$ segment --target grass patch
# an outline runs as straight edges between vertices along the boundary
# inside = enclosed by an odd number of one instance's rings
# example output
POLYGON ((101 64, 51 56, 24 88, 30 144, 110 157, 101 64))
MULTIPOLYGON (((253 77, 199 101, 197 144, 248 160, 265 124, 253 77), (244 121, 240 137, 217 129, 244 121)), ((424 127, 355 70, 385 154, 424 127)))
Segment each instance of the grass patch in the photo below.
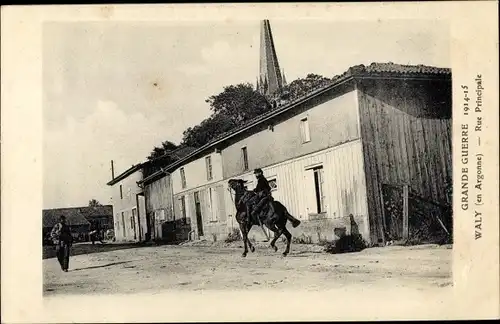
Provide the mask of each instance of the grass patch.
POLYGON ((325 252, 335 254, 342 253, 359 252, 363 250, 368 247, 367 244, 360 234, 354 235, 348 235, 344 236, 337 240, 332 242, 324 242, 323 244, 325 252))
POLYGON ((242 241, 242 238, 240 230, 237 228, 232 228, 232 230, 228 235, 225 240, 225 243, 230 243, 238 241, 242 241))

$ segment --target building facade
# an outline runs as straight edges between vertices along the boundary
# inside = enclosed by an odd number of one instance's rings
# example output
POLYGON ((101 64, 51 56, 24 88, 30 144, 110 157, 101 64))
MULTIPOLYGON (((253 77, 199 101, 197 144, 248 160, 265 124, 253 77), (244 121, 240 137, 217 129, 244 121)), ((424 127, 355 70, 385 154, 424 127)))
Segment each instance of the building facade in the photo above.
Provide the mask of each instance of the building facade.
POLYGON ((143 190, 137 183, 143 179, 142 170, 143 164, 137 164, 128 169, 118 176, 112 179, 108 184, 113 187, 112 201, 114 216, 114 229, 116 241, 129 242, 137 242, 146 240, 148 232, 148 226, 146 218, 145 199, 143 190))
POLYGON ((385 243, 388 223, 382 206, 381 185, 408 185, 418 194, 437 203, 445 203, 444 187, 451 174, 451 73, 449 69, 391 64, 373 64, 367 67, 358 66, 337 77, 328 85, 269 112, 215 140, 168 167, 171 172, 174 202, 173 217, 185 219, 191 224, 192 238, 222 239, 236 224, 234 217, 235 210, 233 198, 227 187, 227 181, 232 178, 247 179, 249 190, 255 186, 253 168, 262 168, 273 188, 273 196, 284 204, 294 216, 302 220, 302 224, 291 231, 294 236, 306 235, 313 241, 334 239, 345 234, 360 234, 369 244, 385 243))
POLYGON ((175 169, 172 173, 172 180, 174 200, 174 214, 190 223, 192 231, 190 235, 190 239, 203 239, 207 238, 220 237, 227 234, 227 219, 225 209, 225 204, 224 195, 226 188, 223 183, 222 162, 222 156, 220 151, 214 149, 201 155, 197 158, 175 169))

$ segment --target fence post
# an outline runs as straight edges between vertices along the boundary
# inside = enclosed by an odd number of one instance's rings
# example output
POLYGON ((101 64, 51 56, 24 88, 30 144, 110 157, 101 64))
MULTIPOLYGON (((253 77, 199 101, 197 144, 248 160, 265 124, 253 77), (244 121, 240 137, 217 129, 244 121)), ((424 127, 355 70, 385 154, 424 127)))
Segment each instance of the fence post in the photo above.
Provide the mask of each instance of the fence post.
POLYGON ((408 209, 409 201, 409 186, 407 185, 403 185, 403 240, 406 241, 409 239, 409 207, 408 209))

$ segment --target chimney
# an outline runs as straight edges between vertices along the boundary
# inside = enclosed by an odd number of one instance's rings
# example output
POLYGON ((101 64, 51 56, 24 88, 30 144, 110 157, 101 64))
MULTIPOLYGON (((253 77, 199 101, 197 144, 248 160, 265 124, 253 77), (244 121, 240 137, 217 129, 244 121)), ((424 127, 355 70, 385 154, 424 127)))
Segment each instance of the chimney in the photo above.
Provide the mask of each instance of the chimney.
POLYGON ((112 159, 111 161, 111 167, 112 179, 113 181, 115 177, 114 174, 114 163, 112 159))

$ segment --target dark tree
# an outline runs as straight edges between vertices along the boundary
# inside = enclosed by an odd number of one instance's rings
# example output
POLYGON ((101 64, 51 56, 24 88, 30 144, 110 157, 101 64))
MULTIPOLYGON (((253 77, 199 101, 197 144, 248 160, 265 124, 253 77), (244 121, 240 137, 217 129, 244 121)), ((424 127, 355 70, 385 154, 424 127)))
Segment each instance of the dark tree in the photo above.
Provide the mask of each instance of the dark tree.
POLYGON ((89 200, 88 206, 91 207, 95 207, 102 206, 102 204, 98 201, 95 199, 91 199, 93 200, 89 200))
POLYGON ((229 118, 237 125, 238 125, 263 113, 269 110, 270 106, 266 98, 254 89, 252 85, 248 83, 241 84, 226 86, 220 94, 209 97, 206 102, 210 104, 211 110, 216 114, 224 115, 229 118))
POLYGON ((237 126, 237 125, 232 118, 227 116, 224 114, 213 114, 212 116, 206 119, 199 124, 193 127, 188 128, 183 134, 183 140, 182 145, 198 148, 206 144, 215 138, 219 136, 237 126))
POLYGON ((259 115, 270 110, 270 105, 265 97, 252 88, 252 84, 246 84, 242 84, 226 86, 220 94, 211 96, 205 101, 210 104, 210 108, 213 112, 212 116, 204 120, 198 125, 189 128, 184 131, 182 145, 194 147, 201 147, 215 138, 259 115))
POLYGON ((161 147, 154 147, 153 150, 148 157, 148 160, 153 160, 158 158, 164 155, 169 152, 176 150, 178 147, 175 143, 168 141, 166 141, 161 144, 161 147))
POLYGON ((284 97, 289 98, 295 98, 303 96, 315 90, 332 82, 332 80, 317 74, 309 74, 304 78, 300 78, 293 81, 287 85, 283 87, 284 97))

